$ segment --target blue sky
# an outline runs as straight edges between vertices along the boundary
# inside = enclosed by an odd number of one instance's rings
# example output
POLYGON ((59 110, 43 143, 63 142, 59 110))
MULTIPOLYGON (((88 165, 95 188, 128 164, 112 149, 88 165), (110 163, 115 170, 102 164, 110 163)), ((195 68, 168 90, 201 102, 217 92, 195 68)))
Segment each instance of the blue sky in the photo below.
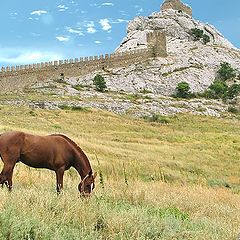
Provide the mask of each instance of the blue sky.
MULTIPOLYGON (((0 46, 0 66, 9 66, 37 62, 104 54, 113 52, 126 34, 127 22, 138 15, 147 16, 154 12, 158 12, 163 0, 103 0, 96 1, 90 0, 59 0, 55 1, 49 0, 9 0, 2 1, 0 11, 0 25, 1 29, 0 46)), ((183 0, 193 8, 193 17, 204 22, 207 22, 213 25, 229 40, 237 47, 240 48, 240 0, 183 0)))

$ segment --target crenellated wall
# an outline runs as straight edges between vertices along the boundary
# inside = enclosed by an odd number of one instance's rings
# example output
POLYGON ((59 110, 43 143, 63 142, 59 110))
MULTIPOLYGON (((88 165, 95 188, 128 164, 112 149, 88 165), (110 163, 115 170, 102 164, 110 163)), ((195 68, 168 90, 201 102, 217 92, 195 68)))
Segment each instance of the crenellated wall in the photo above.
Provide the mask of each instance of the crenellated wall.
POLYGON ((92 56, 83 58, 79 58, 49 62, 25 65, 18 66, 12 67, 1 68, 0 75, 0 93, 16 90, 20 88, 23 88, 28 85, 39 81, 43 81, 49 79, 55 79, 59 78, 62 73, 65 76, 71 77, 76 76, 82 76, 90 73, 96 71, 101 70, 104 68, 112 68, 128 66, 128 65, 145 60, 152 57, 166 57, 167 53, 166 48, 166 34, 155 30, 154 32, 147 34, 146 36, 148 44, 148 48, 145 49, 119 53, 109 54, 97 56, 92 56))

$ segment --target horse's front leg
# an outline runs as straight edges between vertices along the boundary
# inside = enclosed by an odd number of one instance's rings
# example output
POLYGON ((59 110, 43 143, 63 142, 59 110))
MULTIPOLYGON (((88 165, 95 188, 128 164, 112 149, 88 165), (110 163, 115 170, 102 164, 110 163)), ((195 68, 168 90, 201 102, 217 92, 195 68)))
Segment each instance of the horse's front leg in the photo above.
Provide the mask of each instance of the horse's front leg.
POLYGON ((8 189, 11 193, 12 189, 12 185, 13 185, 12 181, 13 171, 11 171, 8 176, 7 180, 7 184, 6 184, 8 188, 8 189))
MULTIPOLYGON (((5 184, 8 188, 11 193, 12 187, 12 179, 13 171, 10 173, 9 174, 6 181, 0 179, 0 181, 5 181, 1 183, 3 189, 4 185, 5 184)), ((6 177, 2 178, 5 179, 5 178, 6 177)))
POLYGON ((55 171, 56 173, 57 187, 56 187, 58 195, 60 193, 63 188, 63 177, 65 169, 66 168, 61 167, 63 168, 60 168, 55 171))
POLYGON ((5 184, 7 180, 7 174, 2 171, 0 174, 0 183, 2 186, 2 188, 4 184, 5 184))

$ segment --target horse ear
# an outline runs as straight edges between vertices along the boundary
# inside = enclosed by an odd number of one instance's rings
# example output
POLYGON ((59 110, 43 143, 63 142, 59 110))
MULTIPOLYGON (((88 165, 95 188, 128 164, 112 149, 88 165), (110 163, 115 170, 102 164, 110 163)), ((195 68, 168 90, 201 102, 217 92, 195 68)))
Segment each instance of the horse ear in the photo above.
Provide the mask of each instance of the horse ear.
POLYGON ((97 174, 97 172, 95 172, 93 176, 94 180, 96 178, 97 174))

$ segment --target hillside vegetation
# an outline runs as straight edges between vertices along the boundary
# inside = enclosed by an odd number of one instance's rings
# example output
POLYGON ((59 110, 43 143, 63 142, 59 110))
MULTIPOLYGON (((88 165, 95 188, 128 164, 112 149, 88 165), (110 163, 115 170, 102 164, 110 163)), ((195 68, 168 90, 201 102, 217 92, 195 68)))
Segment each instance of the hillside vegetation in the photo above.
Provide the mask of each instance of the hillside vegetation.
POLYGON ((88 156, 94 170, 101 174, 97 181, 96 188, 93 195, 90 199, 80 199, 77 187, 80 179, 74 169, 67 171, 64 177, 64 192, 58 197, 55 190, 55 173, 47 170, 38 170, 27 167, 20 163, 15 167, 13 192, 9 193, 6 188, 0 189, 0 239, 72 239, 214 239, 235 239, 240 232, 240 164, 240 122, 236 119, 220 119, 200 116, 184 115, 178 115, 167 118, 166 124, 156 123, 124 116, 116 115, 101 111, 84 109, 66 110, 38 110, 25 107, 1 106, 0 113, 0 132, 11 130, 20 130, 36 134, 44 135, 59 132, 65 134, 78 143, 88 156))

